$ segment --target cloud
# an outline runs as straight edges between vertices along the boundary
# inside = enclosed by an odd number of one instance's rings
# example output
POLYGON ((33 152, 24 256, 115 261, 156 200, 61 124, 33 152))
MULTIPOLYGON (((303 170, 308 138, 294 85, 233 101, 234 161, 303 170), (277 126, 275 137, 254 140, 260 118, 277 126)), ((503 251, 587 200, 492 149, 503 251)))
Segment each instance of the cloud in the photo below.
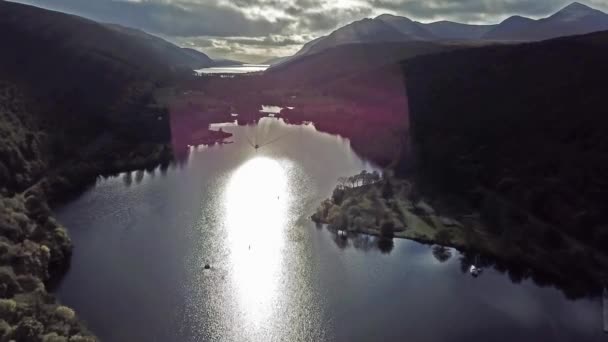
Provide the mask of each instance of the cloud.
MULTIPOLYGON (((386 13, 401 15, 420 21, 450 20, 469 23, 496 23, 509 16, 515 14, 533 17, 544 17, 567 5, 570 0, 13 0, 46 8, 58 10, 87 17, 97 21, 108 22, 134 27, 159 35, 184 45, 193 46, 215 57, 240 58, 250 61, 260 61, 267 57, 291 54, 306 41, 326 34, 337 28, 353 21, 386 13)), ((608 0, 585 0, 585 4, 608 11, 608 0)))
POLYGON ((256 63, 260 63, 269 59, 269 56, 281 56, 290 55, 294 53, 305 43, 315 38, 314 36, 306 35, 291 35, 287 36, 279 35, 271 35, 266 37, 187 37, 177 38, 176 42, 181 45, 197 49, 206 53, 215 58, 226 58, 256 63))
POLYGON ((256 36, 271 34, 280 32, 288 23, 280 20, 272 22, 261 17, 257 18, 248 18, 245 12, 217 1, 186 1, 154 0, 85 0, 28 0, 23 2, 38 6, 62 11, 87 17, 98 21, 115 23, 138 28, 154 33, 170 36, 233 36, 237 35, 256 36))

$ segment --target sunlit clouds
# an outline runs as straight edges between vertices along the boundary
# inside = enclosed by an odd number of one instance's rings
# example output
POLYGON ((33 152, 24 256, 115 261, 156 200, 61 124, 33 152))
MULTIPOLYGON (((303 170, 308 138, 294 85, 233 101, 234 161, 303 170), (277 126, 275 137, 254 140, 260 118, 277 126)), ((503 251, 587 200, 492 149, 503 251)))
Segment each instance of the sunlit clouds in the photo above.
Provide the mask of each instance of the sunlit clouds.
MULTIPOLYGON (((86 0, 16 0, 22 2, 84 16, 98 21, 114 23, 137 28, 159 35, 181 45, 201 50, 214 58, 224 58, 259 63, 273 57, 290 55, 299 49, 303 43, 327 34, 335 29, 353 21, 376 16, 385 13, 400 15, 424 22, 448 20, 466 23, 497 23, 512 15, 520 15, 535 18, 546 16, 567 5, 572 0, 343 0, 86 0)), ((583 3, 602 10, 608 10, 608 3, 604 0, 584 0, 583 3)))

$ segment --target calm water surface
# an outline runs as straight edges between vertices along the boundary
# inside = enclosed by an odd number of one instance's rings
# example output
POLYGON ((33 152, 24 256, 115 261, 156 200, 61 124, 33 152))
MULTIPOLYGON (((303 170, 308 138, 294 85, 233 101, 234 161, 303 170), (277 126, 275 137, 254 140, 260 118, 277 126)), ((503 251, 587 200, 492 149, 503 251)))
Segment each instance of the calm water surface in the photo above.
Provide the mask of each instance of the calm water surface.
POLYGON ((105 179, 75 201, 57 210, 59 220, 68 227, 75 244, 72 266, 57 292, 61 301, 73 307, 103 341, 515 341, 606 341, 601 329, 600 300, 569 301, 555 288, 540 288, 529 281, 514 285, 507 276, 488 269, 477 280, 462 272, 457 252, 446 262, 437 261, 428 246, 397 239, 391 252, 379 250, 373 238, 363 237, 345 243, 307 219, 321 200, 329 196, 339 177, 375 168, 352 153, 348 140, 315 131, 314 126, 292 126, 275 119, 263 118, 258 126, 219 125, 235 134, 232 144, 193 149, 187 161, 163 172, 136 172, 105 179), (254 137, 260 141, 279 140, 256 151, 248 144, 254 137))
POLYGON ((196 70, 197 73, 202 74, 240 74, 264 71, 270 67, 269 65, 247 64, 242 65, 230 66, 221 67, 217 67, 205 68, 196 70))

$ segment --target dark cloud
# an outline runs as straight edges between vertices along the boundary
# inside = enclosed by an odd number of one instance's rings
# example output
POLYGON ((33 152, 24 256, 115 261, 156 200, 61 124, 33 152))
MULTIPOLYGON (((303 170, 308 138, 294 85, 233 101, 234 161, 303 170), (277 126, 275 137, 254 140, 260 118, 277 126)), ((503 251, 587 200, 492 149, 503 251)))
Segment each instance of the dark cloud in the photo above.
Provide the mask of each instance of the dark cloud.
MULTIPOLYGON (((257 36, 278 33, 289 23, 285 21, 271 22, 262 18, 251 19, 246 17, 244 12, 229 6, 223 6, 213 1, 190 2, 174 1, 126 1, 104 0, 26 0, 20 1, 38 6, 53 9, 84 16, 99 21, 115 23, 138 28, 154 33, 170 36, 257 36)), ((239 0, 245 2, 248 0, 239 0)))

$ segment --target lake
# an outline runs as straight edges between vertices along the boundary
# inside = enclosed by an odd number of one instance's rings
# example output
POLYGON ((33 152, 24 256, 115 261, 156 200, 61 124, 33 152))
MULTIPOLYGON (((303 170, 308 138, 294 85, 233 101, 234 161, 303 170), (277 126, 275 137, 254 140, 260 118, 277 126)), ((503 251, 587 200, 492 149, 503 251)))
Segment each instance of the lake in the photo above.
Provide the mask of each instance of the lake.
POLYGON ((270 65, 252 64, 245 64, 241 65, 229 66, 220 67, 202 68, 204 69, 194 70, 199 74, 241 74, 264 71, 270 67, 270 65))
POLYGON ((257 125, 239 126, 229 123, 214 126, 234 134, 233 143, 191 149, 188 159, 165 170, 127 173, 101 180, 76 200, 56 210, 57 218, 68 228, 75 245, 71 268, 57 290, 58 299, 74 308, 103 341, 371 341, 603 341, 600 299, 567 300, 560 290, 540 287, 528 279, 514 284, 506 274, 487 268, 478 279, 463 271, 459 254, 452 249, 450 259, 436 257, 431 247, 406 240, 395 240, 392 246, 380 248, 375 238, 364 236, 346 242, 308 219, 319 203, 330 195, 339 177, 376 169, 351 151, 349 140, 316 131, 313 125, 289 125, 278 119, 264 118, 257 125), (268 144, 257 150, 250 145, 253 140, 268 144))

